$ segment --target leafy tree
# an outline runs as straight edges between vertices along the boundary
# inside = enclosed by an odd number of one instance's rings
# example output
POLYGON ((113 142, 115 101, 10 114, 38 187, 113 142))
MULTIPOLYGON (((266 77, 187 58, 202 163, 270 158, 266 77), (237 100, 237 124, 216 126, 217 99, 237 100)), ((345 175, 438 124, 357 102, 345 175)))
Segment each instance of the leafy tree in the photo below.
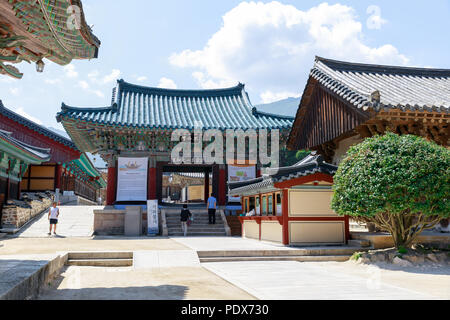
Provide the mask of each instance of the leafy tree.
POLYGON ((388 133, 384 136, 377 136, 366 140, 362 143, 351 148, 339 168, 335 176, 334 195, 331 207, 340 215, 348 215, 354 217, 357 221, 372 222, 381 230, 391 233, 396 247, 409 247, 423 230, 433 228, 441 219, 450 217, 450 150, 420 137, 409 135, 399 136, 393 133, 388 133))
POLYGON ((307 157, 311 152, 307 150, 299 150, 298 152, 297 150, 296 157, 295 155, 297 161, 300 161, 307 157))

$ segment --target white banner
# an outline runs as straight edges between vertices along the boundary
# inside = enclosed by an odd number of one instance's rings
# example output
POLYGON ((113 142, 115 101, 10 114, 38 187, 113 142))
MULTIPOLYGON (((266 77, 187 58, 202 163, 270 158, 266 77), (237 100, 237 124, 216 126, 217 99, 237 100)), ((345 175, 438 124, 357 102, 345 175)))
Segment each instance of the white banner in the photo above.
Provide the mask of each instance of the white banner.
POLYGON ((158 208, 158 200, 148 200, 147 203, 147 214, 148 228, 148 232, 147 234, 151 236, 155 236, 159 234, 159 229, 158 208))
POLYGON ((117 201, 147 201, 147 189, 148 167, 148 158, 121 158, 118 159, 117 193, 117 201))
MULTIPOLYGON (((253 179, 257 178, 256 177, 256 166, 238 166, 228 165, 228 182, 241 182, 253 179)), ((237 196, 232 196, 234 197, 228 197, 228 201, 231 202, 239 202, 241 201, 241 197, 237 196)))

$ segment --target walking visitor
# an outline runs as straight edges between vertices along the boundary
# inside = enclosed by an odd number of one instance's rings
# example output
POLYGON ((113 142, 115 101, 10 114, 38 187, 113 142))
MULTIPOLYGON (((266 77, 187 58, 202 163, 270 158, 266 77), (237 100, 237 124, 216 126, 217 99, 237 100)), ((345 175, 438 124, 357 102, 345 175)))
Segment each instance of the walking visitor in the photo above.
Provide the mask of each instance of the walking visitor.
POLYGON ((188 228, 188 222, 189 222, 192 215, 190 211, 187 208, 187 204, 183 205, 183 208, 181 212, 181 223, 185 238, 187 236, 188 228))
POLYGON ((207 201, 207 205, 209 221, 209 224, 216 224, 216 214, 217 204, 217 200, 212 193, 210 197, 207 201))

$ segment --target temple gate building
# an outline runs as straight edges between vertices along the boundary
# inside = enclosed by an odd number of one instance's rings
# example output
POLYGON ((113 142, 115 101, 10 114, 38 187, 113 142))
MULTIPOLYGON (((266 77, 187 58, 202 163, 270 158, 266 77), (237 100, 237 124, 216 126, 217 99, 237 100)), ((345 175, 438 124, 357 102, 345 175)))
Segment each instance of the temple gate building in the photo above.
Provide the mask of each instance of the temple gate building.
MULTIPOLYGON (((171 141, 172 133, 178 129, 185 129, 193 134, 196 127, 200 122, 202 130, 217 129, 225 135, 227 129, 238 130, 259 129, 280 130, 280 149, 284 148, 294 118, 260 112, 253 107, 242 84, 231 88, 211 90, 177 90, 145 87, 132 84, 119 80, 113 91, 111 106, 92 108, 84 108, 62 105, 62 111, 56 116, 79 149, 84 152, 98 153, 108 163, 108 176, 107 205, 113 205, 119 203, 121 199, 117 199, 119 175, 127 170, 138 169, 142 170, 142 174, 147 174, 147 184, 143 198, 162 201, 163 177, 165 173, 192 173, 203 174, 205 183, 203 200, 207 196, 206 192, 211 184, 213 193, 217 196, 219 205, 226 205, 227 185, 230 166, 224 163, 214 164, 172 164, 171 152, 178 141, 171 141), (120 158, 125 159, 144 158, 148 166, 135 162, 127 163, 118 169, 120 158)), ((260 163, 253 163, 250 175, 256 178, 261 167, 260 163)))
POLYGON ((306 86, 288 142, 288 147, 293 150, 306 149, 316 150, 322 154, 326 161, 338 164, 345 155, 350 146, 362 142, 365 138, 384 133, 388 130, 400 134, 412 134, 425 137, 443 146, 449 146, 450 130, 449 124, 450 120, 450 70, 361 64, 331 60, 317 57, 306 86))

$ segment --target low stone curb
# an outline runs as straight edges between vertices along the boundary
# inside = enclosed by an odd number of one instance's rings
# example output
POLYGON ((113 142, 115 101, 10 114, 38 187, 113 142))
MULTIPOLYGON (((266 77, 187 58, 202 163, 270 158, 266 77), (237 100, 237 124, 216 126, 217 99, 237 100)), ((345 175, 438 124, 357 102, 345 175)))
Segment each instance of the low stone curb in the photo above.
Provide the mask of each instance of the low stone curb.
POLYGON ((68 258, 68 254, 66 253, 58 256, 44 265, 32 274, 10 289, 4 293, 0 293, 0 300, 28 300, 36 298, 42 288, 50 282, 51 282, 53 278, 59 275, 61 270, 67 262, 68 258))

